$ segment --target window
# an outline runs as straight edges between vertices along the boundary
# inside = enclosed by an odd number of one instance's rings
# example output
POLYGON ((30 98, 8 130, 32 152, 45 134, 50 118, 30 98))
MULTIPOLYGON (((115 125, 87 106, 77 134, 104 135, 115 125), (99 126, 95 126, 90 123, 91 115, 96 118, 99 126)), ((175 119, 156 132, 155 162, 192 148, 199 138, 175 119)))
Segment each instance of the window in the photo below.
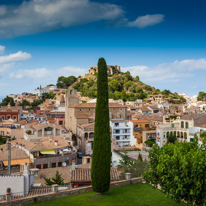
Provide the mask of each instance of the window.
POLYGON ((90 109, 89 110, 90 112, 90 109))
POLYGON ((122 108, 119 109, 122 110, 122 108))
POLYGON ((189 128, 189 125, 187 121, 186 124, 186 128, 189 128))
POLYGON ((118 136, 117 135, 116 140, 120 140, 120 137, 118 136))
POLYGON ((137 133, 139 132, 135 132, 135 135, 139 134, 137 133))
POLYGON ((174 125, 174 124, 171 125, 173 129, 174 125))
POLYGON ((52 163, 52 168, 55 168, 56 167, 56 163, 52 163))
POLYGON ((181 124, 181 128, 184 128, 184 122, 182 120, 181 124))
POLYGON ((115 110, 115 108, 112 109, 115 110))
POLYGON ((81 112, 81 109, 80 110, 81 112))
POLYGON ((63 125, 63 121, 59 121, 59 125, 63 125))
POLYGON ((36 164, 36 168, 41 169, 41 164, 37 165, 36 164))
POLYGON ((7 117, 7 120, 11 118, 11 116, 9 114, 7 117))
POLYGON ((43 169, 47 169, 48 168, 48 164, 43 164, 43 169))
POLYGON ((115 123, 115 127, 118 127, 119 125, 119 123, 115 123))
POLYGON ((46 131, 52 131, 54 129, 51 127, 47 127, 43 130, 46 131))
POLYGON ((3 138, 4 134, 4 131, 1 131, 1 135, 3 138))
POLYGON ((14 121, 16 118, 16 116, 13 116, 14 121))

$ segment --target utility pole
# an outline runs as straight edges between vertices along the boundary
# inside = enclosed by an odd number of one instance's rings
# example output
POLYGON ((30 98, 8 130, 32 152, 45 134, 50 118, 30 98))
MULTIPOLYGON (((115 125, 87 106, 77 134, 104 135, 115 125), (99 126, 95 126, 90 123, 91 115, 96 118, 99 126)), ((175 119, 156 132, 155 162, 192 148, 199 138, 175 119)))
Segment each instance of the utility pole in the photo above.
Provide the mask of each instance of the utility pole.
POLYGON ((7 140, 7 144, 8 156, 8 174, 10 177, 11 173, 11 142, 10 144, 9 140, 7 140))

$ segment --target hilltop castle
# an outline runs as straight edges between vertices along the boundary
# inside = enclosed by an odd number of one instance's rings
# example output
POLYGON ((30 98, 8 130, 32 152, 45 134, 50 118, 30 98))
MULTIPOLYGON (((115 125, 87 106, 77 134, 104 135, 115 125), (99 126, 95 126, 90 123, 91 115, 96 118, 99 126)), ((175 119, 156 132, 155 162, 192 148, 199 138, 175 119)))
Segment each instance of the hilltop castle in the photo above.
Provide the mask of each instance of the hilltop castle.
MULTIPOLYGON (((117 66, 107 65, 107 73, 109 74, 113 74, 121 72, 120 70, 120 66, 117 66)), ((98 72, 98 66, 92 66, 94 67, 90 67, 89 74, 92 75, 93 75, 98 72)))

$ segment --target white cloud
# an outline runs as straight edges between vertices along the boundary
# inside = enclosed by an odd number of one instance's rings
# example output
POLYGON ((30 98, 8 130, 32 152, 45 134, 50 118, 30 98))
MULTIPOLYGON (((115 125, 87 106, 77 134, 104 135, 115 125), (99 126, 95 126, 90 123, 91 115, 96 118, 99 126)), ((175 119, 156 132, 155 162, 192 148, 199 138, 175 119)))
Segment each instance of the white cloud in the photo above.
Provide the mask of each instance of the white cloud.
POLYGON ((41 79, 48 82, 56 82, 58 76, 69 76, 73 75, 77 77, 78 76, 84 76, 85 73, 88 73, 88 70, 84 69, 77 68, 69 66, 66 67, 61 68, 54 70, 50 70, 45 68, 29 70, 28 69, 16 71, 11 73, 10 76, 10 78, 22 79, 25 78, 37 79, 41 79))
POLYGON ((130 71, 133 76, 139 75, 141 81, 148 83, 153 82, 161 83, 172 82, 177 82, 187 77, 193 77, 194 75, 193 71, 198 70, 206 70, 206 59, 201 59, 197 60, 193 59, 189 60, 176 61, 172 63, 166 63, 158 65, 153 67, 141 66, 126 67, 121 69, 125 72, 130 71))
POLYGON ((5 46, 0 45, 0 54, 3 54, 5 50, 5 46))
POLYGON ((12 68, 14 66, 15 62, 11 62, 11 63, 4 64, 0 64, 0 76, 1 74, 2 73, 6 71, 8 71, 8 69, 12 68))
POLYGON ((19 51, 19 52, 13 54, 2 56, 0 58, 0 63, 2 64, 8 62, 22 61, 30 59, 32 57, 31 54, 30 54, 26 52, 19 51))
POLYGON ((164 15, 160 14, 141 16, 132 22, 128 22, 128 19, 124 17, 125 12, 122 7, 114 4, 106 3, 101 3, 88 0, 32 0, 28 1, 24 1, 19 5, 4 5, 0 6, 0 38, 8 37, 12 37, 50 31, 56 30, 73 26, 83 25, 92 22, 103 20, 107 21, 109 25, 120 27, 120 26, 135 27, 143 28, 149 26, 157 24, 163 21, 164 15))
POLYGON ((154 14, 156 15, 151 15, 139 16, 135 21, 129 22, 126 24, 126 26, 131 27, 146 28, 144 27, 150 26, 161 23, 164 19, 164 15, 160 14, 154 14))
POLYGON ((21 5, 16 6, 10 5, 5 6, 0 6, 0 37, 10 37, 37 33, 60 29, 72 26, 81 25, 91 22, 102 20, 114 20, 123 17, 124 12, 120 6, 112 4, 106 3, 100 3, 92 2, 88 0, 32 0, 28 1, 24 1, 21 5))

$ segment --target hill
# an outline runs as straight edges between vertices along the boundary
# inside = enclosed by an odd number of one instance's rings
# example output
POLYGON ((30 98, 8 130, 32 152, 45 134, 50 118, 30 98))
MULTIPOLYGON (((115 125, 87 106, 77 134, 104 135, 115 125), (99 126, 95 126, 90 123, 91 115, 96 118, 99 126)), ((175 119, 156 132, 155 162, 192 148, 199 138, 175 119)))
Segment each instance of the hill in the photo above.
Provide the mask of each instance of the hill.
MULTIPOLYGON (((168 100, 173 103, 175 99, 179 99, 182 103, 186 101, 184 98, 175 93, 170 92, 170 90, 164 90, 162 91, 144 83, 140 80, 139 76, 133 77, 128 70, 127 72, 123 73, 124 72, 120 72, 113 74, 108 74, 109 97, 109 98, 117 100, 118 99, 123 99, 124 101, 128 100, 130 101, 134 101, 137 99, 145 99, 151 94, 155 95, 157 94, 161 94, 170 99, 168 100)), ((68 86, 72 85, 76 90, 82 93, 82 96, 87 96, 91 98, 95 98, 97 95, 97 82, 96 84, 97 77, 97 73, 93 74, 90 73, 82 77, 80 76, 77 78, 73 76, 65 77, 59 77, 57 81, 57 87, 62 88, 68 88, 68 86)))

